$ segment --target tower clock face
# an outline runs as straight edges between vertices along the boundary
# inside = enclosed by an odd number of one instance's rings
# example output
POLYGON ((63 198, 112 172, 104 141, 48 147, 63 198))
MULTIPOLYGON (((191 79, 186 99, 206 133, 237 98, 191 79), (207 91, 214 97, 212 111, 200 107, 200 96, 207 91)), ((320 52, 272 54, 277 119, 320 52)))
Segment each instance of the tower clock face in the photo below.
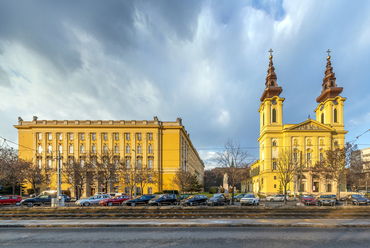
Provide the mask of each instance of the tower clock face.
POLYGON ((337 100, 335 100, 333 101, 334 105, 338 105, 338 104, 337 100))
POLYGON ((272 104, 275 105, 277 104, 276 100, 272 100, 272 104))

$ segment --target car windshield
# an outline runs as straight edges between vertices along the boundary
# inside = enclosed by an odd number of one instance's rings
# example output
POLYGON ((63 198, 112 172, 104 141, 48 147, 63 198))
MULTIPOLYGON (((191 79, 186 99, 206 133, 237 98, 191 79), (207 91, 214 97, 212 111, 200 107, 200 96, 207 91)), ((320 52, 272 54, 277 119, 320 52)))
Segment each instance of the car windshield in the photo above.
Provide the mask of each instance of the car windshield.
POLYGON ((252 194, 247 194, 242 198, 254 198, 254 195, 252 194))
POLYGON ((302 198, 314 198, 310 195, 303 195, 302 198))
POLYGON ((360 198, 365 197, 363 195, 355 194, 351 196, 354 198, 360 198))
POLYGON ((333 196, 331 195, 323 195, 319 198, 333 198, 333 196))
POLYGON ((221 194, 216 194, 212 197, 217 198, 222 198, 224 196, 221 194))

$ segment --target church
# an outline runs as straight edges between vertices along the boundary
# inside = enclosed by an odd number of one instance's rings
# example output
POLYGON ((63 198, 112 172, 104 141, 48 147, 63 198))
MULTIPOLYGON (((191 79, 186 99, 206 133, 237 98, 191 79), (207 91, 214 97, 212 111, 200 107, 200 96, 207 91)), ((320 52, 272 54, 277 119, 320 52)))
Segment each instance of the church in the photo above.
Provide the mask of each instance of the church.
POLYGON ((335 75, 331 62, 330 50, 328 50, 327 64, 323 81, 322 86, 321 94, 316 98, 317 106, 314 112, 317 114, 315 119, 310 118, 298 124, 283 124, 283 105, 285 98, 280 96, 283 90, 278 84, 273 63, 272 49, 270 52, 268 74, 266 78, 265 88, 260 99, 261 103, 259 108, 260 120, 259 151, 259 159, 251 165, 250 176, 242 185, 242 191, 246 191, 268 195, 283 193, 282 186, 277 172, 278 166, 279 154, 286 152, 291 153, 291 158, 298 169, 287 189, 287 194, 304 193, 315 193, 331 192, 336 193, 336 182, 329 176, 322 175, 315 170, 315 164, 323 160, 326 150, 345 146, 345 133, 343 119, 343 106, 346 98, 339 96, 343 89, 337 86, 335 75))

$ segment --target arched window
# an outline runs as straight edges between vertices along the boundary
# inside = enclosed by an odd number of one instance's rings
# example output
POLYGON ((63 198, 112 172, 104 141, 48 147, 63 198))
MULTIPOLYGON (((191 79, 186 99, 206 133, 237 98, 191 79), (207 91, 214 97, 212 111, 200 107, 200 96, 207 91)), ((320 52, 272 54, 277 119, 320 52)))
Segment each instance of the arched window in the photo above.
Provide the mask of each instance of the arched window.
POLYGON ((337 109, 334 109, 334 122, 337 123, 338 121, 337 114, 338 116, 337 112, 337 109))
POLYGON ((272 146, 276 146, 276 141, 273 141, 272 146))
POLYGON ((271 81, 271 86, 274 86, 274 81, 271 81))
POLYGON ((324 89, 326 90, 327 89, 327 85, 325 83, 324 89))
POLYGON ((321 123, 324 124, 324 113, 322 113, 321 116, 321 123))
POLYGON ((276 122, 276 109, 273 109, 272 112, 272 121, 273 123, 276 122))
POLYGON ((333 87, 334 86, 334 82, 332 81, 331 80, 331 85, 329 86, 333 87))

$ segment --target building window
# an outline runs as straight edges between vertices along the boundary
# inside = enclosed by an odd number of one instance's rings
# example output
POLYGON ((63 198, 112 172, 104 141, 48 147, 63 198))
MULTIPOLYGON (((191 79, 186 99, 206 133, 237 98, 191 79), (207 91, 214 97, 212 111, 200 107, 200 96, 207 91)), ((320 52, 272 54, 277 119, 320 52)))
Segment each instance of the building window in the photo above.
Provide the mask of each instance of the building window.
POLYGON ((138 154, 142 153, 142 149, 141 145, 138 145, 137 148, 137 153, 140 153, 138 154))
POLYGON ((92 153, 96 154, 95 153, 97 152, 96 147, 94 144, 92 147, 92 153))
POLYGON ((140 187, 136 187, 136 193, 141 193, 141 188, 140 187))
POLYGON ((334 109, 334 123, 337 123, 338 122, 338 118, 337 115, 338 117, 337 110, 337 109, 334 109))
POLYGON ((47 162, 48 169, 51 169, 52 165, 52 160, 50 159, 48 159, 47 162))
POLYGON ((72 141, 73 139, 73 133, 69 133, 69 140, 72 141))
POLYGON ((309 152, 307 152, 307 163, 309 163, 311 159, 311 153, 309 152))
POLYGON ((276 189, 276 184, 274 184, 274 188, 276 189))
POLYGON ((152 187, 148 187, 148 194, 153 194, 153 192, 152 187))
POLYGON ((50 145, 49 144, 47 152, 50 153, 52 152, 52 146, 50 145))
POLYGON ((153 183, 153 179, 151 174, 149 174, 148 177, 148 181, 149 183, 153 183))
POLYGON ((125 176, 125 182, 128 183, 130 182, 130 176, 131 175, 127 174, 125 176))
POLYGON ((274 176, 274 180, 276 180, 276 176, 274 176))
POLYGON ((115 153, 119 153, 119 146, 117 144, 115 147, 115 153))
POLYGON ((321 116, 321 123, 324 124, 324 113, 322 113, 321 116))
POLYGON ((85 146, 83 145, 81 145, 80 149, 80 153, 85 153, 85 146))
POLYGON ((63 137, 62 133, 58 133, 59 140, 62 140, 63 138, 63 137))
POLYGON ((149 140, 152 141, 153 139, 153 133, 149 133, 148 136, 149 136, 149 140))
POLYGON ((115 141, 118 141, 119 139, 119 133, 115 133, 114 135, 115 137, 115 141))
POLYGON ((40 170, 42 166, 41 159, 38 159, 38 166, 40 170))
POLYGON ((69 148, 69 153, 73 153, 73 145, 70 145, 69 148))
POLYGON ((126 145, 126 153, 130 153, 130 145, 126 145))
POLYGON ((103 133, 103 139, 104 141, 108 140, 108 136, 107 133, 103 133))
POLYGON ((81 133, 81 140, 84 141, 85 139, 85 133, 81 133))
POLYGON ((81 167, 83 168, 85 164, 85 160, 83 159, 81 159, 80 162, 81 167))
POLYGON ((297 159, 298 155, 295 151, 293 154, 293 162, 296 163, 297 163, 297 159))
POLYGON ((130 168, 130 162, 131 164, 130 160, 131 159, 126 159, 126 168, 130 168))
POLYGON ((63 151, 61 144, 59 147, 58 145, 58 150, 61 155, 63 151))
POLYGON ((148 149, 149 153, 153 153, 153 146, 151 145, 149 145, 148 149))
POLYGON ((130 133, 125 133, 125 137, 128 142, 130 139, 130 133))
POLYGON ((137 168, 140 169, 141 169, 142 164, 142 160, 143 159, 139 158, 137 160, 137 168))
POLYGON ((42 133, 38 133, 37 136, 38 134, 38 140, 41 140, 42 138, 42 133))
POLYGON ((125 187, 125 194, 129 195, 130 193, 130 187, 125 187))
POLYGON ((38 153, 42 153, 42 149, 43 150, 41 146, 38 146, 38 153))
POLYGON ((114 174, 114 182, 117 183, 119 182, 119 179, 118 174, 114 174))
POLYGON ((324 159, 324 155, 323 152, 320 152, 320 161, 321 163, 324 159))
POLYGON ((115 168, 115 169, 119 169, 119 160, 117 159, 114 160, 115 168))
POLYGON ((141 133, 137 133, 137 140, 139 140, 140 142, 141 138, 141 133))
POLYGON ((273 141, 272 144, 272 146, 276 146, 277 145, 276 141, 273 141))
POLYGON ((48 140, 52 140, 52 133, 48 133, 48 140))
POLYGON ((95 141, 96 141, 96 133, 92 133, 92 140, 95 141))
POLYGON ((108 148, 105 144, 103 147, 103 153, 108 153, 108 148))
POLYGON ((275 161, 273 161, 273 170, 274 170, 278 169, 276 168, 277 166, 277 162, 275 161))
POLYGON ((92 162, 92 167, 95 168, 96 166, 96 158, 93 158, 91 162, 92 162))
POLYGON ((148 167, 149 169, 153 169, 153 159, 149 159, 148 162, 148 167))
POLYGON ((48 174, 46 176, 46 182, 49 183, 51 182, 51 176, 52 175, 48 174))
POLYGON ((272 112, 272 122, 275 123, 276 121, 276 109, 273 109, 272 112))

